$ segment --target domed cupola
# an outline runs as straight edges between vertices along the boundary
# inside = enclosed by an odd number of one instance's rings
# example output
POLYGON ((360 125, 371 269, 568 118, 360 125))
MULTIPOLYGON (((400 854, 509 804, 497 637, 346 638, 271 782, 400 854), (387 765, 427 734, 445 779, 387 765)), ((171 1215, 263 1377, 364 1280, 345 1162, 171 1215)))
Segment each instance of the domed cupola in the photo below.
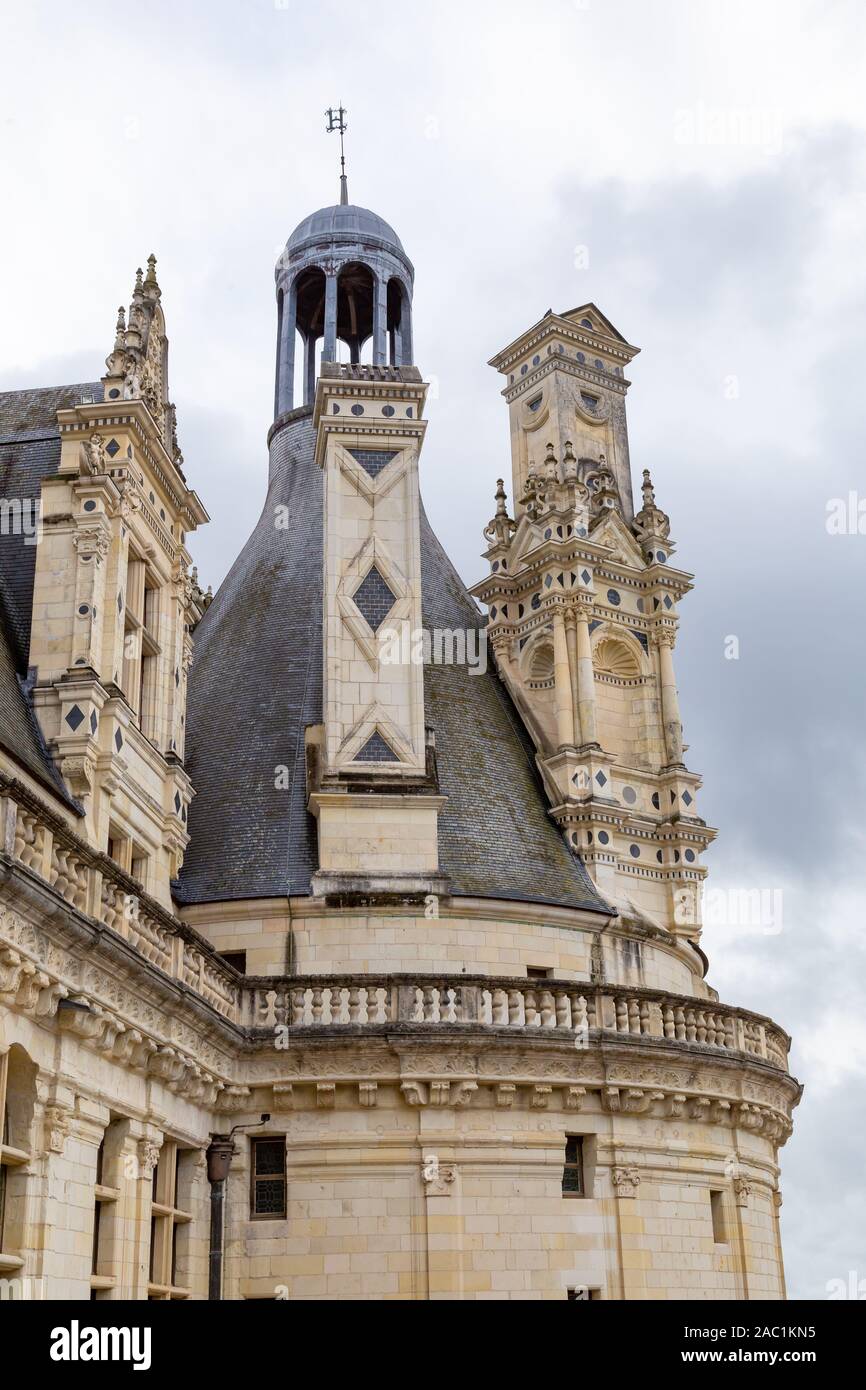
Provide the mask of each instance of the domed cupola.
POLYGON ((412 319, 413 267, 392 227, 374 212, 350 203, 343 179, 341 202, 308 215, 292 233, 277 263, 278 342, 275 402, 275 418, 298 406, 314 403, 318 345, 322 339, 321 361, 336 362, 339 341, 347 345, 350 363, 360 363, 366 344, 371 343, 368 359, 374 366, 413 366, 412 319), (296 401, 294 388, 296 341, 299 333, 304 349, 303 399, 296 401))

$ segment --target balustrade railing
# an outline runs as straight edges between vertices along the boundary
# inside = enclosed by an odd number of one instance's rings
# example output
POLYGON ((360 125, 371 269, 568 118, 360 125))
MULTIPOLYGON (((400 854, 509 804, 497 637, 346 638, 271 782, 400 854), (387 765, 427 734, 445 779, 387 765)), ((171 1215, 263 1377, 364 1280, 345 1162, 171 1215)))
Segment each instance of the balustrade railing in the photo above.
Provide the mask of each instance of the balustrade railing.
POLYGON ((322 976, 290 980, 262 979, 244 982, 244 1023, 252 1029, 307 1029, 378 1025, 404 1026, 429 1025, 514 1029, 524 1032, 558 1030, 589 1039, 589 1034, 638 1037, 721 1051, 747 1053, 786 1071, 789 1040, 770 1020, 709 1001, 697 1000, 650 989, 592 985, 587 982, 550 981, 549 985, 493 977, 383 976, 322 976))
POLYGON ((104 855, 95 852, 59 818, 44 810, 24 786, 0 774, 0 849, 43 880, 73 908, 118 935, 145 960, 206 1001, 227 1020, 251 1030, 394 1027, 483 1028, 573 1035, 578 1044, 592 1033, 598 1041, 628 1036, 693 1048, 750 1055, 778 1069, 788 1071, 788 1036, 767 1018, 716 1003, 650 989, 567 981, 479 976, 354 975, 243 979, 206 941, 141 891, 139 884, 104 855))

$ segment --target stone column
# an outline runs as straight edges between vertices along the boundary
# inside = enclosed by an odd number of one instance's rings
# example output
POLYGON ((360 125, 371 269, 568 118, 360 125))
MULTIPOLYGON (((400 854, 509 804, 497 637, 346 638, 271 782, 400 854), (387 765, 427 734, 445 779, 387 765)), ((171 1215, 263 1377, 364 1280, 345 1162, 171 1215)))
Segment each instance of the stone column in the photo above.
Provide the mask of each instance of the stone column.
POLYGON ((293 284, 288 291, 284 290, 278 328, 278 344, 275 418, 293 409, 294 391, 294 359, 295 355, 297 299, 295 286, 293 284))
POLYGON ((658 633, 657 642, 659 657, 662 714, 665 744, 669 764, 681 764, 683 760, 682 733, 678 696, 673 666, 672 651, 675 639, 672 633, 665 631, 658 633))
POLYGON ((564 614, 558 607, 553 614, 554 678, 558 747, 573 746, 575 741, 575 725, 564 614))
POLYGON ((317 338, 313 332, 308 332, 305 337, 304 381, 305 385, 304 396, 304 405, 311 405, 315 397, 316 371, 316 352, 317 338))
POLYGON ((336 362, 337 318, 337 303, 338 281, 336 271, 326 274, 326 286, 324 328, 323 361, 336 362))
POLYGON ((386 365, 387 359, 387 281, 380 276, 376 276, 374 284, 373 335, 373 364, 377 366, 386 365))
POLYGON ((401 294, 402 298, 400 339, 401 343, 401 356, 399 366, 409 366, 413 364, 413 355, 412 308, 411 298, 408 292, 401 287, 401 294))
POLYGON ((47 1242, 44 1248, 42 1270, 45 1281, 45 1297, 54 1300, 90 1300, 97 1155, 110 1115, 107 1107, 59 1087, 42 1113, 43 1157, 41 1163, 42 1192, 41 1217, 47 1242))
POLYGON ((565 616, 566 634, 574 727, 575 743, 580 744, 584 741, 581 736, 579 717, 578 660, 577 641, 577 622, 573 608, 569 609, 565 616))
POLYGON ((153 1172, 158 1162, 164 1134, 146 1122, 130 1121, 118 1158, 118 1173, 120 1190, 115 1231, 115 1249, 117 1285, 110 1298, 123 1300, 146 1300, 149 1280, 149 1268, 153 1172))
POLYGON ((595 708, 595 684, 589 630, 589 615, 587 610, 581 607, 576 610, 577 627, 576 632, 577 663, 578 709, 581 745, 597 744, 595 708))

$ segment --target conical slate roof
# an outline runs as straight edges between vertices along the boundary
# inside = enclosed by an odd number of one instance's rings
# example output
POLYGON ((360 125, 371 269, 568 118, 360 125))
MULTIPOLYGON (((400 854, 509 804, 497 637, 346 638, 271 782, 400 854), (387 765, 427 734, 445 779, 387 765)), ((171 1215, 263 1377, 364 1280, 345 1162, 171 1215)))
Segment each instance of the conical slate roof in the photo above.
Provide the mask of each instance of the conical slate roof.
MULTIPOLYGON (((187 766, 196 789, 189 820, 191 839, 176 895, 185 903, 310 894, 310 880, 317 867, 316 826, 306 807, 304 731, 307 725, 322 723, 322 475, 314 460, 315 435, 310 407, 299 411, 273 438, 271 482, 261 518, 196 631, 188 698, 187 766), (275 526, 276 508, 287 507, 288 530, 275 526)), ((546 800, 535 767, 533 747, 495 670, 474 676, 466 665, 425 668, 425 715, 434 732, 441 789, 448 799, 440 818, 440 865, 455 895, 541 902, 611 912, 549 818, 546 800)), ((482 628, 484 621, 421 511, 423 620, 427 629, 482 628)))

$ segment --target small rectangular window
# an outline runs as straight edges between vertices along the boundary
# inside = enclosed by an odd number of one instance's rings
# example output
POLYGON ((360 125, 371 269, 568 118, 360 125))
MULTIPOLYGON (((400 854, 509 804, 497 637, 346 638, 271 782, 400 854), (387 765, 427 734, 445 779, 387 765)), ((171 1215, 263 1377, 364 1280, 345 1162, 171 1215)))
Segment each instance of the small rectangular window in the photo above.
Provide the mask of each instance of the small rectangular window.
POLYGON ((526 971, 528 980, 545 980, 553 978, 553 972, 552 968, 527 966, 526 971))
POLYGON ((146 889, 147 885, 148 861, 148 855, 134 846, 132 854, 130 869, 131 876, 146 889))
POLYGON ((724 1195, 722 1191, 712 1190, 710 1194, 711 1213, 714 1239, 715 1244, 727 1244, 727 1237, 725 1228, 724 1205, 724 1195))
POLYGON ((565 1161, 562 1182, 562 1193, 570 1195, 584 1195, 583 1137, 573 1136, 567 1136, 566 1140, 565 1161))
POLYGON ((286 1196, 286 1152, 284 1139, 272 1139, 258 1138, 252 1140, 252 1175, 251 1216, 271 1219, 285 1218, 287 1213, 286 1196))
POLYGON ((597 1289, 592 1289, 585 1286, 579 1286, 567 1290, 567 1301, 599 1301, 601 1292, 597 1289))
POLYGON ((241 974, 246 974, 246 951, 228 951, 219 953, 223 961, 231 966, 241 974))

